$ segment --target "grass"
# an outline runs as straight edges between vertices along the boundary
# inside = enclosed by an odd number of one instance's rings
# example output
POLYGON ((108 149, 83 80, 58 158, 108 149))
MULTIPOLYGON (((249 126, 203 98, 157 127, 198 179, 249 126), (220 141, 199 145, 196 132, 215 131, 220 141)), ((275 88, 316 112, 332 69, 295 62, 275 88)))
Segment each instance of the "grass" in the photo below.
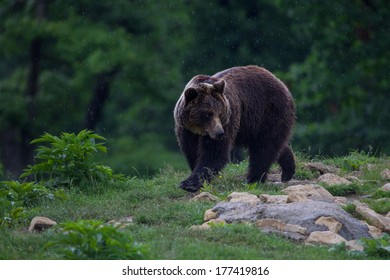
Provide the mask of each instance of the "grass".
MULTIPOLYGON (((91 219, 105 222, 123 217, 133 217, 133 224, 121 230, 138 242, 150 248, 146 258, 153 259, 340 259, 385 258, 379 255, 369 257, 362 255, 350 255, 345 251, 331 250, 327 247, 315 246, 307 246, 301 243, 293 242, 281 237, 263 234, 256 227, 242 224, 230 224, 222 226, 214 226, 209 230, 191 230, 190 226, 202 224, 204 212, 213 207, 216 203, 204 202, 191 202, 193 195, 182 191, 178 186, 181 180, 188 176, 188 172, 177 171, 165 166, 160 173, 150 179, 128 178, 122 181, 99 184, 98 193, 85 188, 81 191, 75 188, 67 189, 68 200, 47 201, 30 209, 27 217, 30 221, 35 216, 46 216, 59 223, 91 219)), ((20 224, 11 229, 0 230, 0 259, 61 259, 63 256, 58 246, 46 247, 48 241, 57 240, 62 232, 51 230, 41 233, 27 233, 27 224, 20 224)), ((233 191, 242 191, 258 194, 279 194, 282 187, 271 183, 266 184, 248 185, 243 183, 247 165, 247 161, 240 164, 231 164, 211 183, 205 186, 204 191, 208 191, 223 200, 233 191)), ((374 176, 384 163, 382 158, 374 162, 370 156, 368 162, 359 157, 359 167, 361 179, 370 179, 370 183, 348 187, 343 186, 332 191, 342 194, 354 193, 371 196, 369 199, 375 209, 383 213, 390 210, 388 195, 377 190, 385 183, 380 177, 374 176), (380 165, 377 171, 365 168, 368 163, 380 165)), ((334 159, 330 164, 336 165, 343 159, 334 159)), ((303 170, 303 163, 298 163, 298 170, 303 170)))

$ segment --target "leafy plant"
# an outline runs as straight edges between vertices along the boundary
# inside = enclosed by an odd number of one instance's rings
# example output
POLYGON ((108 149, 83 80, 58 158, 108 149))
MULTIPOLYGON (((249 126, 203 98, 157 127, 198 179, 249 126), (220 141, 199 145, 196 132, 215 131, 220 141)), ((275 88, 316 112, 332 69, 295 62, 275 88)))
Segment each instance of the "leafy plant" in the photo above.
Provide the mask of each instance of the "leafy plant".
POLYGON ((19 204, 4 197, 2 191, 0 191, 0 228, 5 227, 9 228, 13 227, 16 223, 20 222, 24 219, 26 215, 25 208, 19 205, 19 204))
POLYGON ((107 152, 103 142, 97 143, 97 140, 106 141, 105 138, 88 130, 83 130, 76 135, 73 133, 62 133, 60 137, 54 136, 48 133, 46 133, 39 138, 32 141, 31 144, 45 143, 49 146, 39 146, 36 150, 35 160, 36 164, 30 165, 20 177, 34 176, 37 182, 41 182, 48 186, 52 186, 56 187, 63 186, 70 186, 74 184, 79 184, 83 182, 100 182, 114 177, 111 168, 102 165, 98 165, 94 162, 93 157, 97 152, 107 152))
POLYGON ((66 259, 144 259, 146 255, 146 247, 133 241, 133 239, 128 235, 120 231, 115 227, 111 225, 103 225, 103 222, 92 220, 81 220, 77 222, 66 222, 61 225, 62 232, 58 240, 48 242, 46 247, 55 246, 59 246, 66 259))
POLYGON ((67 196, 60 190, 55 192, 51 192, 44 186, 31 182, 8 181, 0 182, 0 227, 2 226, 13 227, 17 223, 23 221, 23 220, 28 212, 26 207, 36 205, 40 202, 45 199, 53 200, 57 198, 63 199, 67 196))
POLYGON ((64 195, 59 191, 54 193, 48 190, 45 186, 31 182, 24 182, 22 183, 18 181, 4 181, 0 183, 0 189, 8 193, 7 196, 10 201, 19 202, 24 206, 30 206, 35 205, 43 199, 47 199, 54 200, 56 196, 57 198, 62 197, 63 199, 64 195))
POLYGON ((25 215, 25 209, 21 201, 15 201, 15 196, 13 192, 7 187, 2 182, 0 185, 0 227, 13 227, 15 224, 23 219, 25 215))
POLYGON ((379 239, 374 239, 362 238, 361 240, 363 244, 364 248, 364 252, 369 256, 390 257, 390 236, 389 234, 385 234, 379 239))

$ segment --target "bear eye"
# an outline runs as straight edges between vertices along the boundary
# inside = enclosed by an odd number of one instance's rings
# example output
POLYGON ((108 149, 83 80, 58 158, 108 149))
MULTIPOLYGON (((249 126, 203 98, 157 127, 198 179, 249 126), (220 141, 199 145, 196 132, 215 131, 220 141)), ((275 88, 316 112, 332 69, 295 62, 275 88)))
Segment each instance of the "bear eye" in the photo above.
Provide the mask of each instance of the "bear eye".
POLYGON ((212 112, 208 112, 204 115, 209 119, 211 119, 213 117, 213 113, 212 112))

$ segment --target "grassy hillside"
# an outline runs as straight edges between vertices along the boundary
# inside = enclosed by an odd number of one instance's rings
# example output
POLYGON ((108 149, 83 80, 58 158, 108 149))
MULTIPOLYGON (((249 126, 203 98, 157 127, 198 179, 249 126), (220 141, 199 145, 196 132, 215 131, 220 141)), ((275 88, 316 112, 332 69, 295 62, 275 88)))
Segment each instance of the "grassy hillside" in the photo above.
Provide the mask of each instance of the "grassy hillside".
MULTIPOLYGON (((202 224, 204 212, 214 206, 215 202, 195 202, 190 199, 195 195, 183 191, 178 187, 179 183, 188 176, 188 172, 177 171, 167 165, 152 179, 128 178, 114 175, 106 170, 104 174, 109 176, 98 179, 98 175, 91 180, 70 180, 59 187, 48 186, 47 182, 53 183, 51 176, 41 180, 35 175, 35 186, 42 186, 41 190, 27 191, 27 185, 21 183, 13 188, 20 190, 12 194, 15 205, 7 204, 11 192, 4 196, 6 188, 10 189, 11 182, 2 182, 2 189, 0 235, 0 259, 15 259, 120 258, 173 259, 376 259, 388 259, 389 254, 377 253, 374 244, 370 253, 350 254, 341 246, 334 248, 315 246, 309 246, 272 235, 263 234, 259 229, 251 225, 239 224, 217 225, 208 230, 193 230, 190 226, 202 224), (40 233, 27 232, 30 220, 36 216, 45 216, 57 222, 58 226, 40 233), (126 227, 113 229, 107 222, 125 218, 131 221, 126 227), (80 224, 84 220, 101 221, 102 225, 94 226, 80 224), (65 222, 78 222, 71 225, 77 231, 67 231, 65 222), (135 254, 124 255, 122 251, 125 246, 130 246, 126 252, 135 254)), ((315 178, 318 174, 304 167, 307 161, 323 162, 330 166, 339 168, 338 173, 345 176, 352 175, 363 181, 347 187, 328 188, 333 193, 339 195, 353 195, 360 198, 378 212, 385 214, 390 210, 390 195, 379 190, 386 181, 379 173, 390 165, 390 159, 386 157, 375 157, 365 154, 354 152, 346 157, 331 159, 310 159, 297 155, 298 166, 295 179, 306 181, 315 178)), ((257 194, 278 194, 283 187, 273 183, 249 185, 243 183, 247 162, 231 164, 209 184, 205 185, 203 191, 208 191, 223 201, 232 191, 243 191, 257 194)), ((276 165, 271 172, 278 173, 276 165)), ((353 206, 349 211, 353 214, 353 206)))

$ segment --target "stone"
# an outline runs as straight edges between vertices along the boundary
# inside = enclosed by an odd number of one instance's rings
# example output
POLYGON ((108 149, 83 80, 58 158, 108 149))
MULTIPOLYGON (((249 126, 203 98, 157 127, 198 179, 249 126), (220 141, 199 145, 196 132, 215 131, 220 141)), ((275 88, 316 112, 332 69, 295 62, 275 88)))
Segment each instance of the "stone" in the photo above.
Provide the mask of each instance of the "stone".
POLYGON ((263 228, 268 228, 273 229, 278 231, 298 233, 304 235, 306 234, 307 229, 298 225, 291 224, 287 224, 281 221, 282 220, 272 219, 261 219, 263 220, 259 220, 254 224, 258 227, 263 228))
POLYGON ((390 183, 386 183, 382 188, 381 186, 381 190, 386 191, 390 191, 390 183))
POLYGON ((218 202, 220 201, 219 198, 207 192, 201 192, 201 193, 192 198, 191 201, 198 202, 218 202))
POLYGON ((56 222, 46 217, 36 216, 31 221, 28 231, 30 232, 37 231, 35 232, 40 232, 45 230, 57 224, 56 222))
POLYGON ((358 177, 351 175, 348 176, 344 179, 346 179, 351 182, 362 183, 362 179, 361 181, 358 177))
POLYGON ((369 229, 369 231, 372 237, 376 239, 381 238, 383 236, 383 232, 381 230, 374 226, 367 224, 367 225, 369 229))
POLYGON ((390 218, 388 218, 377 213, 373 210, 366 206, 366 205, 359 203, 356 207, 356 212, 360 214, 369 224, 374 226, 378 228, 383 231, 390 233, 390 218))
POLYGON ((328 230, 325 226, 314 223, 320 216, 332 217, 338 221, 343 225, 338 234, 347 240, 358 239, 363 237, 372 238, 369 232, 367 225, 352 216, 341 208, 340 206, 333 202, 319 201, 311 201, 283 204, 263 204, 261 203, 255 204, 240 202, 219 202, 212 210, 216 213, 217 217, 224 220, 228 223, 240 222, 249 222, 254 223, 259 220, 268 219, 276 219, 281 221, 286 224, 298 225, 307 229, 307 235, 314 231, 328 230))
POLYGON ((212 210, 213 209, 209 209, 205 211, 204 217, 204 221, 208 221, 214 219, 216 219, 218 217, 218 213, 212 210))
POLYGON ((360 240, 350 240, 345 243, 346 245, 347 250, 354 251, 363 251, 364 249, 363 245, 358 241, 360 240))
POLYGON ((107 222, 107 224, 112 225, 121 229, 122 229, 128 226, 133 223, 133 217, 131 216, 127 216, 129 217, 123 217, 117 220, 114 219, 107 222))
POLYGON ((338 244, 343 242, 347 242, 348 241, 341 236, 333 232, 329 231, 314 231, 313 233, 312 231, 306 241, 307 243, 312 244, 331 245, 333 245, 338 244))
POLYGON ((323 175, 322 175, 318 178, 318 182, 321 183, 323 183, 330 186, 341 185, 349 185, 352 183, 346 179, 335 174, 328 173, 323 175))
POLYGON ((349 203, 348 202, 348 201, 346 197, 339 196, 335 196, 334 198, 334 202, 341 206, 343 206, 349 203))
POLYGON ((322 216, 315 221, 315 224, 320 225, 326 226, 331 232, 338 233, 342 227, 342 224, 338 221, 332 217, 324 216, 322 216))
POLYGON ((390 180, 390 169, 384 169, 381 173, 382 178, 386 180, 390 180))
POLYGON ((386 215, 387 218, 390 218, 390 210, 386 215))
POLYGON ((210 229, 213 225, 225 225, 226 223, 227 222, 221 219, 213 219, 206 222, 201 225, 194 225, 189 228, 192 230, 206 230, 210 229))
POLYGON ((232 192, 227 198, 229 202, 241 202, 256 203, 260 202, 260 199, 256 195, 245 192, 232 192))
POLYGON ((286 203, 287 199, 287 195, 275 195, 261 194, 259 197, 259 198, 262 203, 271 204, 277 204, 286 203))
POLYGON ((309 201, 309 199, 305 196, 300 194, 294 193, 292 193, 287 196, 287 198, 286 203, 301 202, 309 201))
POLYGON ((303 196, 310 199, 322 199, 328 201, 333 201, 333 197, 331 193, 321 186, 316 184, 309 184, 305 185, 298 185, 290 186, 282 190, 283 193, 290 194, 295 194, 303 196))
POLYGON ((208 223, 204 223, 201 225, 194 225, 189 228, 192 230, 205 230, 210 229, 210 225, 206 224, 208 223))
POLYGON ((319 172, 320 176, 321 175, 328 173, 336 173, 337 171, 337 169, 331 166, 326 165, 322 163, 316 162, 312 162, 310 163, 306 163, 304 166, 304 168, 308 170, 313 171, 319 172))

